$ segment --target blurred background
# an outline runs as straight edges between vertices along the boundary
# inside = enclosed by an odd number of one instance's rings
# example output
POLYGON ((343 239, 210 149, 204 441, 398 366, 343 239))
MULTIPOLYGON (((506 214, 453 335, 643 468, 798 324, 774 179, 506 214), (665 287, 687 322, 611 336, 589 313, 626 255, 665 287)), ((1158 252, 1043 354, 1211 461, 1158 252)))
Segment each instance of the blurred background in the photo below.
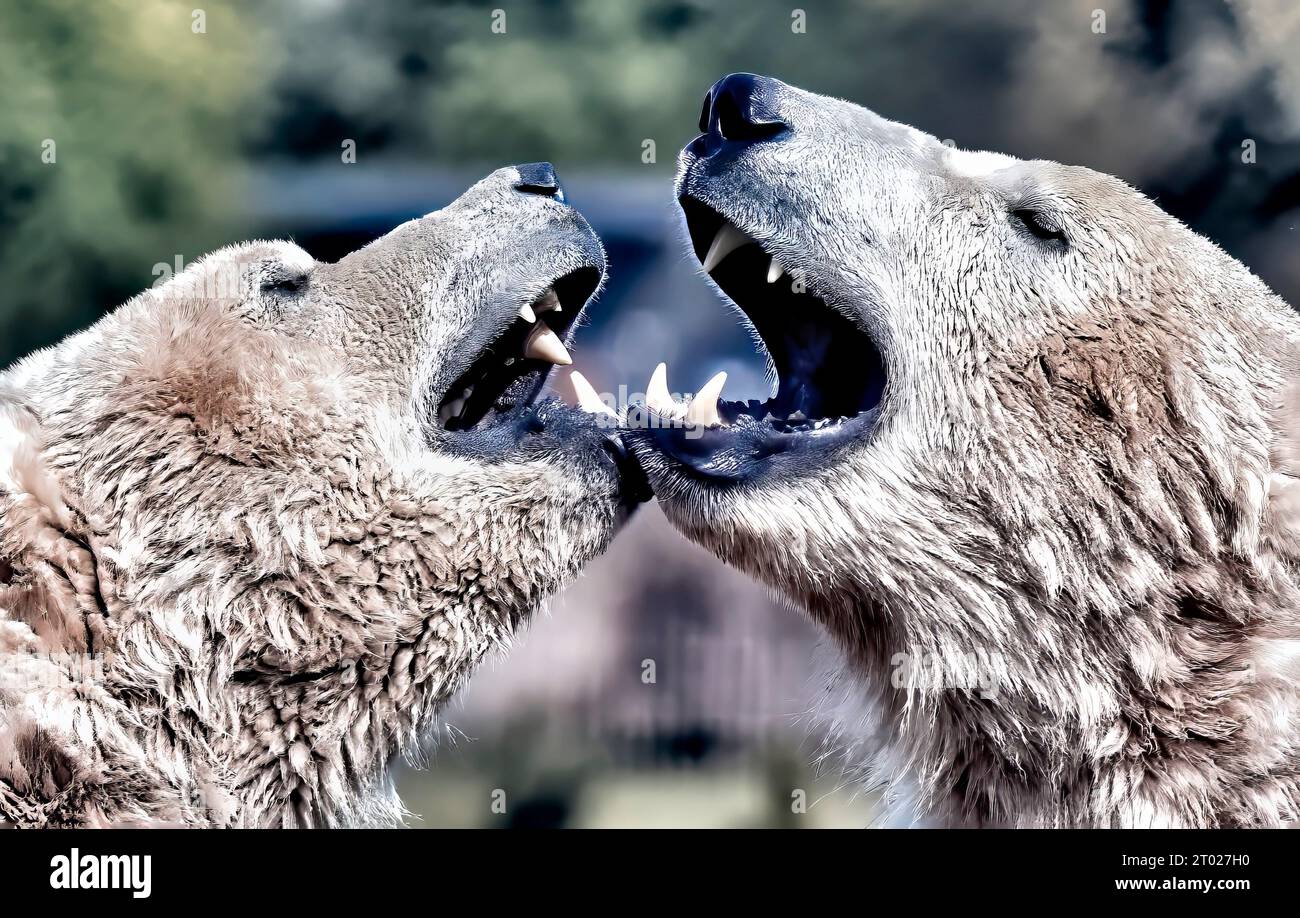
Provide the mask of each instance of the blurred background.
MULTIPOLYGON (((214 0, 46 0, 0 10, 0 366, 89 323, 169 270, 221 245, 253 237, 292 237, 319 259, 332 260, 412 217, 444 205, 473 181, 504 163, 551 160, 610 251, 611 280, 574 349, 576 362, 602 392, 641 391, 655 363, 667 360, 671 389, 690 392, 719 368, 730 371, 729 398, 767 394, 762 369, 744 334, 687 260, 670 191, 675 153, 693 134, 704 90, 723 73, 745 69, 853 100, 963 146, 1078 163, 1122 176, 1249 265, 1291 303, 1300 303, 1300 5, 1289 0, 1002 0, 953 4, 930 0, 833 0, 803 3, 580 0, 350 3, 334 0, 237 3, 214 0)), ((813 629, 762 590, 674 535, 653 505, 641 512, 611 551, 454 704, 423 768, 403 767, 398 780, 414 826, 856 826, 873 822, 873 794, 846 785, 817 735, 813 629)))

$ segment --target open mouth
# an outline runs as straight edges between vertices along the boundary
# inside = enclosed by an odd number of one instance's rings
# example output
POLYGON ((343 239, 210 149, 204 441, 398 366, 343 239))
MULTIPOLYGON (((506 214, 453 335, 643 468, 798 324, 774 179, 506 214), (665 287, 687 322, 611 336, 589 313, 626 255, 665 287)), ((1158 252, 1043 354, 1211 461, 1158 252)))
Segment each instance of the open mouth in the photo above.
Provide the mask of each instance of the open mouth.
POLYGON ((484 348, 468 369, 450 386, 438 407, 437 418, 439 425, 449 431, 463 431, 492 425, 501 416, 533 403, 546 385, 547 378, 554 367, 573 363, 564 342, 580 312, 599 284, 602 272, 593 267, 584 267, 560 277, 535 299, 521 304, 516 318, 484 348))
POLYGON ((817 292, 816 279, 793 274, 742 229, 698 199, 687 196, 680 199, 696 256, 720 288, 744 313, 759 338, 775 378, 774 392, 767 400, 731 401, 719 398, 726 374, 719 374, 704 385, 689 404, 676 403, 668 394, 661 368, 647 389, 647 406, 655 415, 681 423, 657 426, 676 429, 657 438, 675 456, 704 475, 735 479, 755 470, 752 463, 779 453, 798 452, 834 445, 860 436, 874 421, 888 382, 883 354, 866 331, 825 302, 817 292))

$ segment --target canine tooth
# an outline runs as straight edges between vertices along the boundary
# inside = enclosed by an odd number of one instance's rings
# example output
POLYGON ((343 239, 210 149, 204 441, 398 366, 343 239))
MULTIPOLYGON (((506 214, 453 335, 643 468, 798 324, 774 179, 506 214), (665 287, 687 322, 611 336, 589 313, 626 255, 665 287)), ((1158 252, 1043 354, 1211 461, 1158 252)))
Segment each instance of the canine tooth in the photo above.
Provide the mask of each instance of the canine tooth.
POLYGON ((723 259, 737 248, 745 244, 754 241, 748 235, 728 221, 724 221, 714 238, 703 262, 703 267, 706 273, 710 273, 721 263, 723 259))
POLYGON ((766 279, 768 284, 775 283, 785 273, 782 265, 775 256, 772 256, 766 279))
POLYGON ((529 323, 536 323, 536 315, 531 305, 525 303, 520 307, 519 316, 529 323))
POLYGON ((570 373, 571 382, 580 408, 588 413, 603 414, 619 421, 619 415, 614 410, 604 403, 594 388, 582 373, 575 370, 570 373))
POLYGON ((548 289, 533 305, 536 312, 541 313, 549 311, 561 312, 561 305, 557 295, 553 289, 548 289))
POLYGON ((672 397, 668 389, 666 379, 666 364, 661 362, 653 372, 646 391, 646 405, 662 417, 676 417, 680 407, 672 397))
POLYGON ((721 424, 721 418, 717 408, 717 404, 727 377, 727 373, 722 371, 713 376, 696 394, 690 404, 685 418, 688 423, 695 425, 712 426, 721 424))
POLYGON ((524 356, 548 361, 553 364, 564 366, 570 365, 572 360, 559 336, 542 322, 529 334, 524 347, 524 356))
POLYGON ((445 404, 439 411, 439 421, 445 425, 450 420, 459 416, 464 408, 465 402, 464 398, 457 398, 445 404))

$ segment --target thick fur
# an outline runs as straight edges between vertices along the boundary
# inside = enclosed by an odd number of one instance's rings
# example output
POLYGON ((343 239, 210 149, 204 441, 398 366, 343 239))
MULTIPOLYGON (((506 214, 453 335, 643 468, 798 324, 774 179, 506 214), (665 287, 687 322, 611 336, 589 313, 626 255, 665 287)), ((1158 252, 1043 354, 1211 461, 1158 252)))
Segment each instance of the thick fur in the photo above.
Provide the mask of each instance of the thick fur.
POLYGON ((642 437, 635 447, 668 516, 684 534, 774 587, 826 629, 836 650, 825 701, 836 744, 861 779, 888 785, 894 823, 1042 826, 1271 826, 1294 821, 1300 806, 1300 395, 1300 324, 1290 308, 1240 264, 1121 181, 1086 169, 959 150, 851 104, 779 85, 766 102, 791 128, 779 139, 754 144, 720 167, 683 154, 680 188, 724 213, 875 339, 886 356, 890 382, 872 433, 805 470, 724 487, 692 475, 642 437), (1066 247, 1033 237, 1014 214, 1027 206, 1051 212, 1067 233, 1066 247))
POLYGON ((335 264, 318 264, 290 243, 253 243, 222 250, 107 316, 91 329, 24 360, 0 377, 0 820, 29 827, 135 823, 198 826, 322 826, 399 823, 404 813, 388 782, 387 763, 413 743, 487 652, 502 645, 543 600, 607 545, 620 515, 618 477, 601 432, 558 404, 537 409, 531 430, 498 455, 455 450, 452 435, 429 422, 445 390, 491 337, 558 275, 585 265, 603 270, 603 252, 580 215, 553 200, 512 190, 519 173, 507 168, 482 181, 451 206, 408 224, 335 264))

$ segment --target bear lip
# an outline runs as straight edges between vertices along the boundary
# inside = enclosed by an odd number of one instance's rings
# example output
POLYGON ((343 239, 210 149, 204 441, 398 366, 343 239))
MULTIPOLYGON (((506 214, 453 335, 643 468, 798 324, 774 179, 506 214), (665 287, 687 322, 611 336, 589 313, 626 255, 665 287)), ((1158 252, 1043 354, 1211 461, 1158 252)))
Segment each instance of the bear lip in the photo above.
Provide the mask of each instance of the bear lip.
POLYGON ((647 403, 629 418, 629 426, 647 431, 636 442, 653 444, 699 475, 715 481, 745 479, 776 463, 792 468, 816 454, 860 440, 874 429, 888 381, 886 360, 874 337, 820 296, 816 277, 787 270, 786 259, 769 254, 757 233, 689 193, 679 198, 695 254, 712 280, 742 313, 776 381, 774 394, 766 400, 732 401, 718 399, 724 378, 714 377, 688 405, 672 401, 662 384, 663 368, 647 388, 647 403))
POLYGON ((437 425, 449 432, 467 431, 501 422, 509 415, 533 404, 543 390, 554 366, 571 364, 565 345, 580 313, 599 285, 603 273, 594 266, 584 266, 552 280, 538 296, 519 300, 513 319, 475 355, 468 369, 448 387, 437 407, 437 425))

